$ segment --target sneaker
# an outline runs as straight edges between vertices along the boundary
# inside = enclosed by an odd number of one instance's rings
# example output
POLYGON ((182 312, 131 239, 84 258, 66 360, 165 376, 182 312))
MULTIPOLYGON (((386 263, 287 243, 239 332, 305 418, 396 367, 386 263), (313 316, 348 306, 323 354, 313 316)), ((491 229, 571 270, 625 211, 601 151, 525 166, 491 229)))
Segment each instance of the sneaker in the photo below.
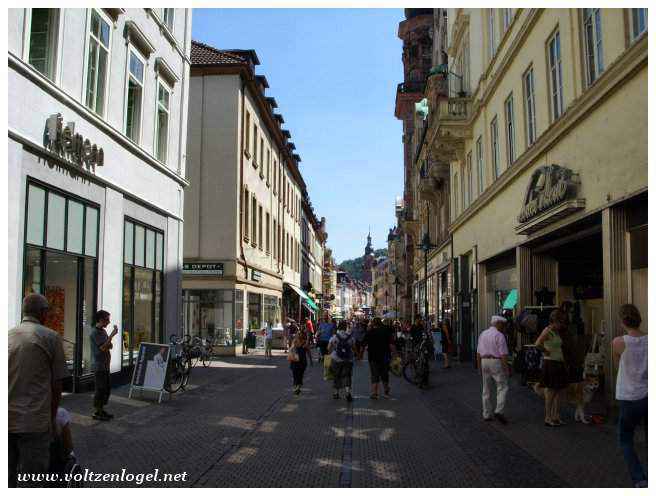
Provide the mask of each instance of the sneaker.
POLYGON ((378 400, 376 399, 378 399, 378 395, 373 393, 370 395, 370 399, 378 400))
POLYGON ((390 391, 388 390, 383 393, 383 398, 386 399, 390 399, 391 395, 390 397, 390 391))
POLYGON ((348 393, 346 396, 347 403, 348 401, 349 403, 353 401, 353 397, 352 397, 351 393, 348 393))
POLYGON ((501 424, 506 425, 508 422, 504 415, 500 413, 495 413, 494 416, 501 424))
POLYGON ((492 421, 493 419, 493 417, 483 417, 483 420, 487 422, 492 421))

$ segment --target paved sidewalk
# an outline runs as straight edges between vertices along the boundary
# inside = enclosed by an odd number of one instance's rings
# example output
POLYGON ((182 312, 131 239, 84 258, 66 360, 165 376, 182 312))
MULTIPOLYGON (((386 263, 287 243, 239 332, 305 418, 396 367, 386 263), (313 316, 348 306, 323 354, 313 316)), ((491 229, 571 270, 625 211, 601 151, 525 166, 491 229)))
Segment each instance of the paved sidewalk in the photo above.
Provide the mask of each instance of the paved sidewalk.
MULTIPOLYGON (((513 383, 508 402, 509 426, 481 421, 479 378, 469 364, 432 372, 432 389, 423 392, 397 378, 392 378, 393 399, 369 400, 367 362, 356 364, 354 375, 354 403, 332 399, 330 385, 323 381, 321 366, 309 367, 301 396, 291 395, 291 374, 282 353, 268 360, 257 354, 217 360, 210 369, 195 368, 192 372, 190 389, 158 404, 154 400, 136 397, 127 400, 127 387, 115 388, 108 409, 117 415, 112 422, 103 423, 91 420, 91 394, 68 395, 63 405, 72 411, 75 448, 83 465, 96 472, 153 472, 188 472, 187 482, 167 484, 174 486, 241 487, 626 487, 630 484, 612 425, 590 426, 571 423, 561 428, 551 429, 542 426, 542 401, 531 391, 513 383)), ((642 461, 646 461, 646 448, 640 431, 638 445, 642 461)))

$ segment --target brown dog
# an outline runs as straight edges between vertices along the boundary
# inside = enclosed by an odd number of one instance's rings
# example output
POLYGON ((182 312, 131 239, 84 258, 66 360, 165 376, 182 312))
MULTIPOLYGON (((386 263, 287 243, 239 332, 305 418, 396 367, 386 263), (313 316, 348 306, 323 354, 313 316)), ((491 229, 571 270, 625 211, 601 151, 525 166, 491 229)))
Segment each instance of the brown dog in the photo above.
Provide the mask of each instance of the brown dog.
MULTIPOLYGON (((566 389, 566 401, 576 406, 575 415, 575 421, 586 424, 590 422, 585 418, 584 407, 592 400, 594 393, 599 387, 599 381, 598 377, 588 376, 583 381, 576 383, 570 383, 566 389)), ((544 398, 544 387, 537 383, 532 387, 539 396, 544 398)))

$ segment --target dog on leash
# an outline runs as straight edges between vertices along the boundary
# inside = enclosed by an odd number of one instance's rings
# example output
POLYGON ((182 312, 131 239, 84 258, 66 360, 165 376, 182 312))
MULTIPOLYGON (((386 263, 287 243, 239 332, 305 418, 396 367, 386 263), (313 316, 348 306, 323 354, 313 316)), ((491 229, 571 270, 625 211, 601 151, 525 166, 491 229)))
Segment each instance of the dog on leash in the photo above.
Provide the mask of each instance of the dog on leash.
MULTIPOLYGON (((587 424, 590 422, 585 418, 584 407, 592 400, 595 392, 599 387, 599 377, 587 376, 583 381, 576 383, 570 383, 566 389, 566 401, 575 406, 575 421, 587 424)), ((540 397, 544 398, 544 387, 538 383, 533 385, 533 389, 540 397)))

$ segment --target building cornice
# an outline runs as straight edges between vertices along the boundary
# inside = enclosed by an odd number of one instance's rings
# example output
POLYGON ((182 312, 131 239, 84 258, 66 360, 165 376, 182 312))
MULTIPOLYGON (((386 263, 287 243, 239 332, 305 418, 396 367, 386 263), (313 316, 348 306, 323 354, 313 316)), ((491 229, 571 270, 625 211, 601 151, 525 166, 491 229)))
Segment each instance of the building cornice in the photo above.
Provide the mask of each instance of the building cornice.
POLYGON ((556 145, 575 126, 587 117, 591 111, 600 105, 616 91, 620 86, 642 69, 648 65, 648 39, 645 35, 633 45, 604 71, 594 84, 590 87, 569 106, 561 118, 554 122, 540 136, 535 143, 524 152, 510 168, 503 172, 499 178, 478 197, 448 228, 451 235, 490 201, 535 163, 538 158, 556 145))
POLYGON ((103 132, 107 134, 118 143, 150 166, 174 180, 183 187, 189 186, 189 182, 184 178, 160 162, 152 155, 129 139, 122 133, 58 87, 48 79, 22 60, 10 52, 8 58, 8 66, 13 68, 52 97, 69 107, 103 132))

